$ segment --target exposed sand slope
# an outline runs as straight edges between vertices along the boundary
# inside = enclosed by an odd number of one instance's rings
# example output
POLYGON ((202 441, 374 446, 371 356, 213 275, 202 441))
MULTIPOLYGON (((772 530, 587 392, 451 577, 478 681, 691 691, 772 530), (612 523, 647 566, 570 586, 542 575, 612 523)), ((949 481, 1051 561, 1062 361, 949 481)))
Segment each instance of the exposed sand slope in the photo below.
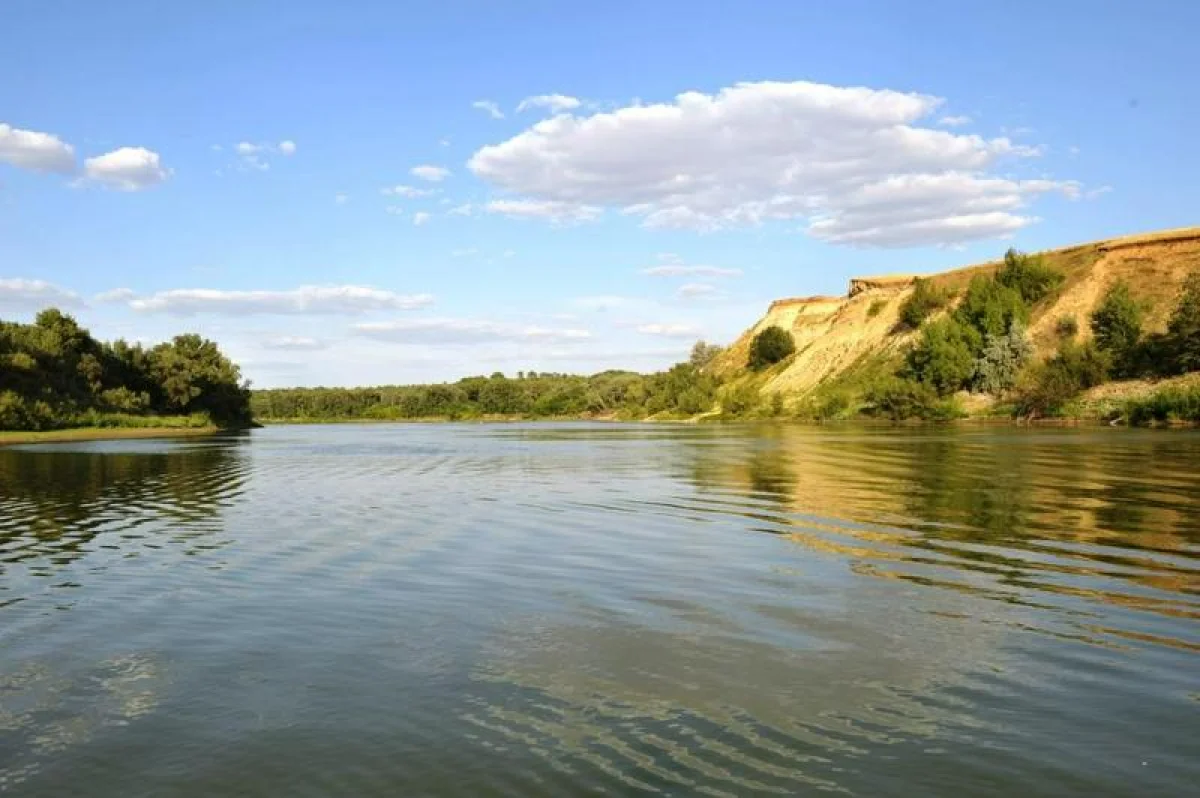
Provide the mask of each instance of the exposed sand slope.
MULTIPOLYGON (((898 352, 912 339, 910 333, 894 333, 899 307, 912 290, 912 274, 852 279, 847 296, 780 299, 771 304, 765 316, 735 341, 712 366, 719 374, 732 375, 744 370, 752 337, 768 326, 780 326, 792 333, 797 351, 788 363, 766 382, 763 391, 802 394, 845 371, 863 357, 898 352)), ((1163 330, 1186 275, 1200 268, 1200 228, 1186 228, 1105 240, 1044 252, 1047 262, 1066 273, 1066 283, 1053 301, 1035 308, 1029 331, 1041 356, 1058 345, 1053 326, 1061 316, 1075 316, 1082 334, 1087 335, 1087 318, 1110 285, 1121 278, 1129 283, 1135 296, 1147 305, 1147 329, 1163 330)), ((975 274, 992 271, 1001 264, 998 260, 927 276, 937 283, 960 291, 975 274)))

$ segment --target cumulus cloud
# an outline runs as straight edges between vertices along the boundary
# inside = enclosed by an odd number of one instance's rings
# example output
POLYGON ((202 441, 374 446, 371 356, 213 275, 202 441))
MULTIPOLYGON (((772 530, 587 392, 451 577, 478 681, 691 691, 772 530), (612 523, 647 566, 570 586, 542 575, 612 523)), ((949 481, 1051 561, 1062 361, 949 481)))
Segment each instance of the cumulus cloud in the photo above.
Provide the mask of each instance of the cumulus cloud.
POLYGON ((413 216, 413 222, 414 226, 421 226, 427 223, 432 218, 430 213, 422 211, 418 211, 413 216))
POLYGON ((150 188, 167 180, 172 171, 162 166, 159 154, 142 147, 123 147, 108 153, 86 159, 84 165, 84 175, 87 180, 114 189, 124 191, 136 191, 150 188))
POLYGON ((397 196, 407 198, 418 198, 428 196, 434 193, 434 189, 421 189, 411 186, 401 184, 381 189, 381 193, 386 196, 397 196))
POLYGON ((812 236, 836 243, 883 247, 945 244, 1006 235, 1035 221, 1024 209, 1040 193, 1071 190, 1069 182, 1000 180, 993 171, 1002 160, 1036 157, 1039 151, 1004 138, 986 138, 938 129, 927 123, 944 101, 928 95, 862 87, 842 87, 806 82, 741 83, 712 94, 686 92, 667 103, 633 105, 588 116, 559 115, 539 122, 510 139, 478 149, 467 164, 474 174, 517 198, 501 200, 532 215, 554 220, 596 218, 602 208, 616 208, 652 228, 719 229, 782 220, 802 220, 812 236), (906 192, 911 185, 929 186, 925 203, 887 203, 887 214, 873 217, 859 199, 863 196, 906 192), (965 198, 989 208, 969 211, 953 204, 965 198))
POLYGON ((334 202, 339 205, 343 205, 348 203, 350 199, 349 195, 343 192, 339 192, 334 195, 334 202))
POLYGON ((261 348, 282 351, 314 351, 326 348, 327 344, 315 338, 304 336, 278 336, 264 340, 260 344, 261 348))
POLYGON ((291 156, 296 152, 297 146, 294 141, 288 140, 284 140, 279 143, 278 148, 279 152, 285 156, 291 156))
POLYGON ((695 337, 698 333, 695 327, 685 324, 655 323, 639 325, 636 330, 642 334, 666 337, 688 338, 695 337))
POLYGON ((414 167, 409 171, 412 175, 420 179, 432 182, 440 182, 450 175, 450 170, 441 166, 425 164, 414 167))
POLYGON ((671 253, 664 253, 659 256, 660 264, 644 268, 641 273, 649 276, 670 277, 678 277, 691 276, 715 278, 726 277, 737 277, 743 274, 741 269, 720 267, 705 265, 693 265, 685 264, 678 256, 671 253))
POLYGON ((944 115, 938 119, 938 124, 947 127, 957 127, 964 126, 971 123, 972 119, 970 116, 962 115, 944 115))
POLYGON ((602 208, 561 201, 522 199, 506 199, 487 202, 486 209, 489 213, 507 216, 511 218, 534 219, 541 219, 557 223, 591 221, 602 215, 602 208))
POLYGON ((291 140, 284 140, 277 143, 271 142, 259 142, 241 141, 234 145, 233 150, 239 157, 239 167, 243 170, 249 170, 266 171, 270 169, 269 157, 276 155, 289 157, 295 154, 297 150, 297 144, 291 140))
POLYGON ((256 290, 176 289, 130 300, 128 305, 136 311, 189 315, 200 313, 235 315, 277 314, 344 315, 384 310, 406 310, 429 306, 434 298, 427 294, 404 295, 368 286, 346 285, 317 285, 281 291, 256 290))
POLYGON ((98 303, 109 303, 126 302, 138 296, 135 291, 129 288, 116 288, 96 294, 92 299, 98 303))
POLYGON ((388 342, 411 344, 479 344, 503 341, 529 342, 542 341, 563 343, 591 339, 591 332, 581 329, 536 327, 478 319, 444 318, 361 323, 353 326, 354 332, 359 335, 388 342))
POLYGON ((463 216, 470 216, 474 214, 476 208, 470 203, 464 203, 451 208, 447 211, 448 215, 463 216))
POLYGON ((544 94, 525 98, 517 105, 517 113, 536 108, 544 108, 554 113, 577 108, 581 105, 581 101, 574 97, 557 94, 544 94))
POLYGON ((65 307, 75 307, 83 305, 81 298, 73 292, 42 280, 35 280, 19 278, 0 278, 0 310, 13 311, 40 310, 50 306, 65 307))
POLYGON ((4 123, 0 123, 0 161, 19 168, 29 169, 34 171, 67 174, 73 173, 76 167, 73 147, 52 134, 20 129, 4 123))
POLYGON ((684 299, 705 299, 712 298, 718 293, 718 289, 711 284, 695 282, 697 283, 687 283, 679 287, 676 293, 679 298, 684 299))
POLYGON ((504 115, 496 102, 489 100, 479 100, 472 103, 473 108, 484 111, 493 119, 503 119, 504 115))

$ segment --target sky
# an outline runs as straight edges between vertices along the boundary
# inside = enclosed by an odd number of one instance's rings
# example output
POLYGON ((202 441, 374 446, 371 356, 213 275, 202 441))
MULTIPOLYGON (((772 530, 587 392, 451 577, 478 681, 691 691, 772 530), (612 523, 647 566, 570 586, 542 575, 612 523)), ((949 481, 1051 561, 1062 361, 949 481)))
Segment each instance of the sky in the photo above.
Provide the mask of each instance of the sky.
POLYGON ((684 358, 696 339, 729 343, 779 297, 843 293, 851 276, 934 271, 995 258, 1009 247, 1033 251, 1130 233, 1200 224, 1200 49, 1200 4, 1184 2, 752 2, 319 2, 193 3, 4 0, 0 13, 0 318, 25 321, 50 304, 72 313, 97 336, 152 343, 186 331, 215 339, 257 387, 392 384, 451 380, 472 374, 657 369, 684 358))

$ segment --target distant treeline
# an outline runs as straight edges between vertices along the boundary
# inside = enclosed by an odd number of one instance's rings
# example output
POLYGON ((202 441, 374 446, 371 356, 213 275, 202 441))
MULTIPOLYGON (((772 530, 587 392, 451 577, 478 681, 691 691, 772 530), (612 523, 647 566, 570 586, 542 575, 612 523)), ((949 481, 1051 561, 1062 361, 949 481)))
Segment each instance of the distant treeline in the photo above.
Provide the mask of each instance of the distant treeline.
POLYGON ((0 321, 0 429, 37 430, 77 426, 146 426, 155 416, 192 417, 197 424, 210 423, 222 426, 242 426, 250 421, 250 394, 237 366, 227 359, 214 343, 191 333, 149 348, 121 341, 99 342, 72 317, 54 308, 40 312, 33 324, 0 321))
POLYGON ((719 350, 702 342, 695 346, 691 359, 660 373, 645 375, 627 371, 607 371, 589 376, 550 373, 520 372, 513 378, 499 373, 465 378, 453 383, 363 388, 300 388, 257 390, 252 393, 251 406, 255 417, 261 420, 446 419, 469 419, 493 416, 537 418, 580 417, 645 418, 651 416, 688 417, 710 410, 716 400, 718 381, 701 370, 719 350))

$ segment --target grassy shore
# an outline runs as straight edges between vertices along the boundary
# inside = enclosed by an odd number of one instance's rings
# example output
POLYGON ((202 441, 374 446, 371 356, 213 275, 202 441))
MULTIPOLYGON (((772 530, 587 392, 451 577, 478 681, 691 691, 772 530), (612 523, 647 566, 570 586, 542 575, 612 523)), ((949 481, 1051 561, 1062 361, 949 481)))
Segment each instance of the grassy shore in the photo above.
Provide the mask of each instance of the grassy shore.
POLYGON ((86 441, 191 437, 209 435, 220 431, 216 426, 194 427, 180 427, 143 427, 131 428, 109 427, 83 427, 37 431, 0 431, 0 446, 34 443, 52 443, 86 441))

